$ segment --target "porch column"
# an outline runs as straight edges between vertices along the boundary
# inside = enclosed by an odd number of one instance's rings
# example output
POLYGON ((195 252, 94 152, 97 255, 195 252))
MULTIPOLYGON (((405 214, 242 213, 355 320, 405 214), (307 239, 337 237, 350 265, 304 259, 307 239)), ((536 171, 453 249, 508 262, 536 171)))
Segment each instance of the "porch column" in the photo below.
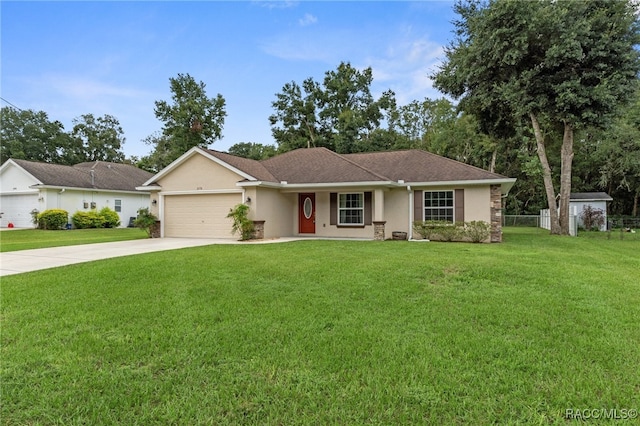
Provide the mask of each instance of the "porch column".
POLYGON ((501 185, 491 185, 490 188, 491 221, 490 225, 491 225, 490 241, 493 243, 502 242, 502 210, 501 185))
POLYGON ((264 239, 264 225, 265 221, 263 220, 255 220, 253 221, 254 227, 254 233, 252 237, 252 239, 264 239))
POLYGON ((374 231, 374 240, 377 241, 384 241, 385 239, 385 227, 386 221, 373 221, 374 231))
POLYGON ((376 189, 374 192, 374 210, 373 221, 385 221, 384 214, 384 191, 381 189, 376 189))

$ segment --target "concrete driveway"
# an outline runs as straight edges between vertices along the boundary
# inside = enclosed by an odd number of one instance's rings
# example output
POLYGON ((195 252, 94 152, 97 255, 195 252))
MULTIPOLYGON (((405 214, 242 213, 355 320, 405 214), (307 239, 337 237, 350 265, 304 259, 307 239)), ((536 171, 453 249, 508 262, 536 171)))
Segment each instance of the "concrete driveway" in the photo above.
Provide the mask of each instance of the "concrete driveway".
POLYGON ((86 262, 109 258, 176 249, 217 244, 261 244, 291 241, 295 238, 285 238, 266 240, 256 240, 248 242, 240 242, 234 239, 207 239, 185 238, 159 238, 157 239, 145 239, 126 241, 102 243, 39 249, 0 253, 0 276, 4 276, 86 262))

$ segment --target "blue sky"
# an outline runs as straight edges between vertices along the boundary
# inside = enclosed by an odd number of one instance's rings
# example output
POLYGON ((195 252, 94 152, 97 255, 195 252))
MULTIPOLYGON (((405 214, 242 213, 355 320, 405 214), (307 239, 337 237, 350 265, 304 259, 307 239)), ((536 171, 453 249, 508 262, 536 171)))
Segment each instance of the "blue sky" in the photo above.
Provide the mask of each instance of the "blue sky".
POLYGON ((310 76, 320 83, 326 71, 335 70, 342 60, 360 69, 372 67, 374 75, 372 90, 376 96, 388 89, 394 90, 399 104, 443 96, 432 88, 428 75, 444 59, 443 48, 453 37, 451 21, 455 18, 451 1, 387 2, 236 1, 160 2, 21 2, 1 1, 0 5, 1 21, 1 62, 0 95, 19 108, 47 112, 50 120, 59 120, 70 132, 73 118, 89 113, 99 116, 110 114, 119 120, 126 138, 123 150, 127 157, 148 155, 152 148, 141 141, 163 127, 153 113, 155 100, 170 101, 169 78, 186 73, 205 83, 208 96, 212 97, 219 93, 225 98, 227 114, 222 138, 210 148, 224 151, 239 141, 274 144, 268 119, 273 110, 271 104, 286 82, 301 82, 310 76))

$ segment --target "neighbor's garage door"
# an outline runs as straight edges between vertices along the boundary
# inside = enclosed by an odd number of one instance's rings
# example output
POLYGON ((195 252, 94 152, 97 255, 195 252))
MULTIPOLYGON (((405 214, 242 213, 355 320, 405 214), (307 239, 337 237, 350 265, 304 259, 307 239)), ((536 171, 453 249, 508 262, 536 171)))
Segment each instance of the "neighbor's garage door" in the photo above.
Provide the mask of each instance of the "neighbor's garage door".
POLYGON ((242 202, 241 194, 205 194, 201 195, 178 195, 164 196, 164 236, 170 237, 215 238, 233 238, 231 231, 232 221, 226 217, 230 209, 242 202))
POLYGON ((10 222, 15 228, 30 228, 34 227, 31 212, 38 209, 38 194, 29 194, 27 195, 4 195, 0 196, 0 212, 2 213, 2 217, 0 220, 0 227, 6 228, 10 222))

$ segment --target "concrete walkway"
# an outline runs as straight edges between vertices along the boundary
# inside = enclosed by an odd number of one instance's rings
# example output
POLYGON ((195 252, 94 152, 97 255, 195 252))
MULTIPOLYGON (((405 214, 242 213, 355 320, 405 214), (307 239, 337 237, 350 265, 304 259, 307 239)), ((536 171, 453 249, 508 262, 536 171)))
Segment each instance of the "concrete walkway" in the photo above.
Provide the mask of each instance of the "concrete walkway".
POLYGON ((217 244, 263 244, 293 241, 297 238, 285 238, 261 240, 256 240, 248 242, 240 242, 234 239, 206 239, 184 238, 159 238, 157 239, 148 239, 69 246, 0 253, 0 276, 4 276, 86 262, 109 258, 161 251, 217 244))

